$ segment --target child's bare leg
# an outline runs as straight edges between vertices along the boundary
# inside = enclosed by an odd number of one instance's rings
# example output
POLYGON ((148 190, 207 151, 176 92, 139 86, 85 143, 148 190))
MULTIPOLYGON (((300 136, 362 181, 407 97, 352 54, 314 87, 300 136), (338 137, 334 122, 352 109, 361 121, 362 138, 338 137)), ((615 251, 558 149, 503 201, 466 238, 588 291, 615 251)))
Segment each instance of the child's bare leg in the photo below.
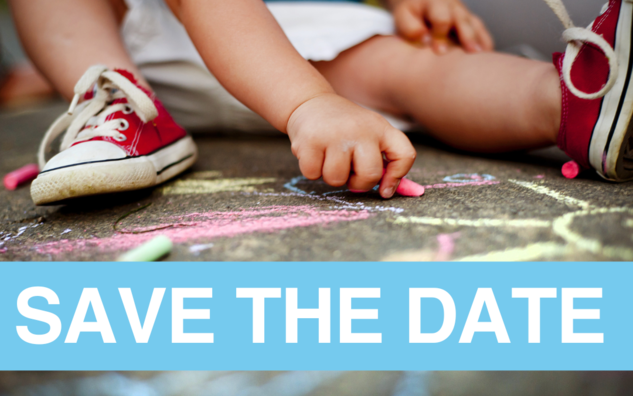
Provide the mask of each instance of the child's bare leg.
MULTIPOLYGON (((41 72, 66 99, 72 98, 74 85, 89 67, 96 64, 103 64, 111 68, 124 68, 140 78, 140 73, 129 57, 120 37, 119 24, 121 16, 120 8, 114 5, 122 5, 121 1, 99 0, 18 0, 12 0, 11 5, 15 21, 23 45, 32 61, 41 72)), ((143 85, 148 86, 146 82, 140 81, 143 85)))
POLYGON ((394 113, 409 115, 428 128, 435 137, 455 147, 472 151, 491 152, 541 147, 555 143, 560 123, 561 96, 558 73, 552 64, 496 53, 467 54, 457 48, 444 55, 438 56, 429 49, 416 48, 396 37, 375 37, 343 53, 333 61, 315 63, 316 67, 328 80, 339 94, 364 105, 394 113))

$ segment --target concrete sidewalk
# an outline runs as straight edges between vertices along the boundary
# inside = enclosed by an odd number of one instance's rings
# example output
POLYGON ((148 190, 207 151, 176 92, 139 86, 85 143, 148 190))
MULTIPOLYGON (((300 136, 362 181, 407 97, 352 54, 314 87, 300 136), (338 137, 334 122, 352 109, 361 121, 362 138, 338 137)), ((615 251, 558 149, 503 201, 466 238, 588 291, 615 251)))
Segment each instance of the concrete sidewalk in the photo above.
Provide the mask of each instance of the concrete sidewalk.
MULTIPOLYGON (((419 154, 409 178, 427 187, 424 197, 382 200, 376 192, 359 195, 302 178, 286 136, 213 134, 196 136, 201 157, 194 168, 174 181, 150 190, 85 199, 62 206, 36 207, 31 203, 28 185, 13 191, 0 190, 0 260, 108 260, 158 234, 168 235, 176 245, 168 260, 575 260, 633 260, 633 183, 615 184, 601 180, 589 171, 574 180, 563 179, 559 169, 567 158, 555 148, 534 153, 485 157, 453 152, 419 136, 412 136, 419 154), (122 215, 149 203, 148 207, 125 218, 113 229, 115 221, 122 215)), ((54 103, 25 111, 0 113, 0 175, 34 161, 36 150, 46 128, 67 106, 62 103, 54 103)))

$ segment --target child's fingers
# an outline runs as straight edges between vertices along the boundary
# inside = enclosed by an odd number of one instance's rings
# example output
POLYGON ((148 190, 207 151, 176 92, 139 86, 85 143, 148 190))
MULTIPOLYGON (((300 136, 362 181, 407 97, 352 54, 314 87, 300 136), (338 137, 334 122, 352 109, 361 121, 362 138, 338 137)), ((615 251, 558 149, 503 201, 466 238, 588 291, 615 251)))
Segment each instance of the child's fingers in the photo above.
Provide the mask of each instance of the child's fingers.
POLYGON ((453 18, 451 8, 447 2, 433 2, 426 11, 426 16, 431 25, 431 30, 433 38, 433 42, 432 46, 435 52, 441 54, 448 52, 448 36, 453 24, 453 18))
POLYGON ((483 50, 483 47, 479 44, 478 40, 478 36, 476 31, 471 23, 471 19, 465 10, 456 11, 456 20, 455 27, 459 41, 464 49, 468 52, 479 52, 483 50))
POLYGON ((424 37, 430 37, 428 30, 423 20, 423 15, 422 2, 405 2, 400 7, 396 7, 393 13, 395 23, 399 34, 403 37, 411 41, 420 41, 424 37))
POLYGON ((299 165, 301 172, 303 176, 310 180, 315 180, 320 178, 322 174, 323 162, 325 154, 322 150, 308 149, 296 154, 299 160, 299 165))
POLYGON ((494 48, 494 41, 492 37, 481 19, 471 14, 470 20, 471 18, 471 24, 473 27, 477 36, 479 44, 480 44, 484 51, 492 51, 494 48))
POLYGON ((383 198, 390 198, 395 192, 401 178, 405 176, 411 168, 416 157, 416 152, 408 138, 401 132, 394 129, 389 133, 385 134, 386 138, 383 140, 381 148, 387 159, 389 161, 379 189, 380 193, 383 198))
POLYGON ((330 148, 326 150, 322 173, 323 179, 326 183, 332 186, 337 187, 345 185, 350 175, 351 163, 351 150, 344 151, 342 150, 330 148))
POLYGON ((352 161, 354 170, 348 181, 348 189, 353 192, 365 192, 371 190, 381 179, 383 172, 383 164, 382 155, 377 145, 366 145, 364 146, 359 146, 355 148, 352 161))

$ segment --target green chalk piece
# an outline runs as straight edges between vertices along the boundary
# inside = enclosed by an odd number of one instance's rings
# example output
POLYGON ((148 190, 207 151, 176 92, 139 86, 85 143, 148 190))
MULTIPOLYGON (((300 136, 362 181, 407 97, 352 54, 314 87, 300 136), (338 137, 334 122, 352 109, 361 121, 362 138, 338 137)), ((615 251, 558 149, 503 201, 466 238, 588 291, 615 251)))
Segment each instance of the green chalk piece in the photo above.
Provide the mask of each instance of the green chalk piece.
POLYGON ((155 261, 172 251, 173 244, 172 242, 167 236, 160 235, 120 256, 117 261, 127 262, 148 261, 155 261))

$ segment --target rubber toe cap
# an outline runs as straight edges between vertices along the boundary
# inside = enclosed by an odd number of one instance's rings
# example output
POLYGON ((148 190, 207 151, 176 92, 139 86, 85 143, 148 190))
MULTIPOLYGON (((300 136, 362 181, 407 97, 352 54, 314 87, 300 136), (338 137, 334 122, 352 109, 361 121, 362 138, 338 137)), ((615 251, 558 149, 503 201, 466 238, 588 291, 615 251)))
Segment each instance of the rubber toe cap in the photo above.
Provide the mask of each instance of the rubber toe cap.
POLYGON ((89 141, 77 144, 59 153, 50 159, 46 164, 42 172, 81 164, 111 160, 121 159, 127 157, 126 152, 122 149, 114 144, 103 141, 89 141))

